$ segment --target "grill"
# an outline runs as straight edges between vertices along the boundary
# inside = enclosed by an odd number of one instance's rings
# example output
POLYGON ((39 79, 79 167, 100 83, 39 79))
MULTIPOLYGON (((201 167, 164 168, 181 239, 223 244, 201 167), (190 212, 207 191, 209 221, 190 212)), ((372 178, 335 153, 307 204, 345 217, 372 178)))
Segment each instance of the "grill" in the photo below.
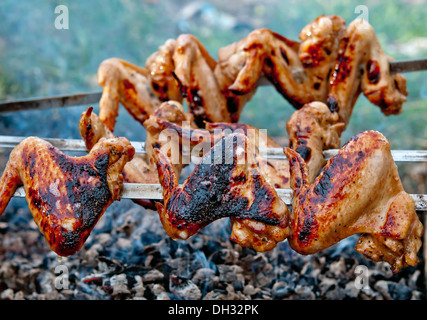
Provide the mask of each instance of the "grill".
MULTIPOLYGON (((165 235, 156 213, 134 205, 129 199, 163 199, 161 186, 156 184, 137 184, 125 183, 122 194, 123 201, 115 203, 108 209, 79 253, 69 258, 60 258, 48 250, 29 214, 23 199, 25 192, 21 187, 14 194, 14 199, 3 216, 0 225, 0 254, 4 253, 0 269, 0 299, 7 299, 107 299, 273 299, 379 299, 422 299, 426 297, 427 279, 427 267, 425 263, 427 249, 424 245, 420 254, 421 262, 415 267, 406 268, 394 276, 384 263, 375 263, 355 254, 353 248, 357 239, 353 237, 343 240, 336 245, 311 256, 301 256, 292 251, 285 242, 279 244, 273 251, 260 254, 232 243, 228 239, 230 227, 226 221, 217 221, 187 241, 173 241, 165 235)), ((0 113, 11 115, 15 113, 54 111, 70 107, 79 113, 83 111, 80 107, 98 103, 102 92, 91 92, 81 94, 8 101, 0 103, 0 113)), ((87 152, 82 140, 42 137, 61 150, 74 154, 87 152)), ((415 150, 392 150, 394 161, 402 163, 427 162, 427 151, 415 150)), ((390 62, 391 72, 405 72, 427 70, 427 59, 390 62)), ((416 204, 417 213, 427 226, 427 194, 411 194, 416 204)), ((0 150, 3 156, 26 137, 2 135, 0 139, 0 150)), ((293 191, 286 189, 275 189, 287 205, 291 205, 293 191)), ((269 148, 265 151, 268 157, 285 159, 282 149, 269 148)), ((141 141, 131 141, 137 153, 145 153, 145 144, 141 141)), ((338 150, 328 150, 324 152, 325 159, 330 159, 338 150)), ((425 244, 427 234, 425 230, 424 239, 425 244)))
MULTIPOLYGON (((41 283, 56 283, 58 290, 39 289, 38 296, 50 298, 84 299, 96 297, 100 299, 144 298, 149 297, 155 299, 169 298, 184 299, 245 299, 250 298, 273 299, 290 298, 305 299, 324 298, 339 299, 343 297, 333 288, 339 288, 339 277, 349 277, 353 286, 358 280, 358 268, 363 267, 375 278, 374 290, 359 285, 356 293, 344 286, 340 294, 347 298, 351 297, 378 298, 379 293, 390 299, 409 298, 409 285, 400 288, 390 280, 398 275, 392 275, 384 264, 375 264, 362 259, 362 263, 351 257, 356 238, 352 237, 344 240, 335 246, 311 257, 300 256, 282 244, 271 253, 257 254, 230 243, 225 232, 229 227, 225 221, 217 221, 189 241, 171 241, 164 233, 156 215, 149 210, 137 209, 130 203, 122 201, 113 205, 107 212, 88 240, 85 249, 75 257, 58 260, 54 254, 46 252, 42 242, 31 247, 39 258, 41 251, 51 269, 42 273, 41 283), (61 277, 61 265, 73 277, 70 283, 58 281, 61 277), (105 255, 100 246, 110 247, 113 241, 117 245, 105 255), (312 279, 319 276, 315 270, 326 270, 322 281, 312 279), (283 270, 280 263, 284 260, 291 262, 288 270, 283 270), (292 277, 306 280, 291 284, 292 277), (130 239, 122 238, 119 234, 127 234, 130 239), (124 254, 122 250, 128 250, 133 253, 124 254), (249 269, 242 268, 242 262, 247 265, 249 269), (161 250, 168 250, 167 255, 161 250), (141 237, 136 241, 136 235, 141 237), (68 288, 74 287, 74 292, 68 288)), ((122 199, 162 199, 162 190, 159 184, 124 184, 122 199)), ((27 206, 17 199, 13 220, 0 225, 5 235, 16 232, 26 238, 36 238, 37 230, 26 227, 20 230, 19 215, 24 219, 23 208, 27 206)), ((405 269, 398 274, 414 286, 422 287, 421 282, 426 279, 427 269, 423 269, 424 275, 420 273, 427 251, 424 246, 419 267, 405 269)), ((427 162, 427 152, 412 150, 392 150, 393 157, 396 162, 427 162)), ((53 145, 64 151, 78 154, 86 151, 82 140, 46 138, 53 145)), ((47 106, 38 104, 39 99, 29 99, 24 102, 7 102, 4 113, 35 108, 41 110, 47 106)), ((5 154, 26 137, 0 135, 0 148, 5 154)), ((416 202, 417 212, 427 224, 427 194, 411 194, 416 202)), ((84 107, 87 100, 55 98, 49 98, 49 107, 58 108, 71 105, 61 101, 73 101, 74 108, 84 107)), ((18 299, 26 290, 13 290, 9 288, 2 293, 4 298, 18 299)), ((278 193, 287 204, 291 204, 292 190, 278 189, 278 193)), ((269 157, 285 158, 281 149, 270 148, 266 151, 269 157)), ((144 141, 130 141, 138 153, 145 153, 144 141)), ((21 281, 28 281, 30 286, 37 282, 22 270, 13 275, 23 273, 21 281)), ((326 159, 331 158, 338 150, 327 150, 323 153, 326 159)), ((12 277, 10 288, 20 288, 17 278, 12 277)), ((21 187, 15 194, 16 199, 26 195, 21 187)), ((2 268, 17 269, 16 265, 10 262, 2 268)), ((23 265, 29 267, 33 262, 24 260, 23 265)), ((97 99, 99 94, 92 94, 89 100, 97 99)), ((423 298, 426 292, 421 292, 415 298, 423 298)))

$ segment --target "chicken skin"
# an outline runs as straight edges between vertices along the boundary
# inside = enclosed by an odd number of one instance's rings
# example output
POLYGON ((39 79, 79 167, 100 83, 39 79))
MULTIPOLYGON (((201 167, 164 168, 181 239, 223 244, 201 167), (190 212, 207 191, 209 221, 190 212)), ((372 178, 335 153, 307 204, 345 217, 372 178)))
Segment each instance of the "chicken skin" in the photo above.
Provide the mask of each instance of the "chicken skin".
POLYGON ((299 153, 307 165, 309 176, 309 181, 313 182, 320 170, 326 163, 323 155, 323 151, 329 149, 336 149, 340 148, 341 142, 341 134, 345 126, 344 122, 339 122, 339 116, 337 112, 331 112, 325 104, 320 102, 312 102, 305 105, 300 109, 294 112, 286 124, 289 140, 289 147, 299 153))
POLYGON ((300 34, 300 42, 290 40, 268 29, 257 29, 250 33, 239 50, 240 54, 244 58, 241 62, 242 66, 229 89, 236 93, 241 94, 252 90, 258 79, 263 76, 270 80, 277 90, 295 107, 299 108, 306 103, 314 101, 326 101, 329 87, 328 82, 328 76, 336 58, 340 39, 345 29, 345 23, 343 19, 337 16, 320 16, 304 28, 300 34))
MULTIPOLYGON (((85 143, 87 151, 91 151, 98 141, 103 138, 109 138, 107 139, 115 138, 115 136, 93 111, 93 107, 89 107, 86 111, 82 113, 79 123, 79 131, 82 138, 85 143)), ((153 184, 158 183, 158 175, 156 167, 150 164, 150 160, 146 154, 135 154, 133 158, 125 164, 122 173, 125 183, 144 183, 153 184)), ((154 201, 146 199, 133 199, 134 202, 148 209, 155 209, 154 201)))
POLYGON ((175 40, 168 40, 165 44, 160 47, 158 51, 151 55, 147 60, 145 69, 118 58, 113 58, 105 60, 101 63, 98 69, 98 82, 104 88, 100 102, 100 119, 107 126, 110 131, 114 131, 115 124, 119 109, 120 102, 132 116, 136 120, 142 124, 154 111, 163 101, 171 100, 182 101, 182 97, 173 74, 173 65, 172 57, 175 47, 175 40))
POLYGON ((240 115, 246 103, 250 101, 256 91, 258 78, 254 79, 255 83, 244 92, 237 93, 230 89, 244 64, 246 55, 242 53, 248 41, 247 38, 220 49, 218 53, 218 61, 214 60, 200 42, 192 35, 185 34, 179 36, 177 40, 177 48, 174 56, 175 66, 175 74, 183 95, 186 99, 194 116, 196 124, 203 129, 206 122, 238 122, 240 115))
POLYGON ((326 101, 331 111, 337 111, 339 115, 340 120, 347 125, 350 119, 354 106, 359 95, 363 93, 370 102, 380 107, 381 111, 386 115, 402 113, 402 104, 407 100, 406 79, 402 74, 390 74, 389 62, 391 59, 386 56, 381 47, 378 39, 373 28, 369 23, 362 19, 356 19, 346 29, 343 39, 341 41, 335 66, 330 78, 330 90, 326 101))
POLYGON ((238 122, 243 108, 256 92, 260 81, 266 78, 272 83, 279 93, 297 109, 310 102, 317 101, 325 103, 332 112, 338 112, 339 121, 347 125, 357 99, 361 92, 373 103, 379 106, 385 115, 401 113, 402 103, 406 101, 406 79, 400 74, 390 75, 389 59, 382 50, 372 26, 364 20, 356 19, 347 26, 341 17, 321 15, 301 30, 298 41, 290 40, 269 29, 256 29, 243 39, 219 49, 218 60, 214 59, 198 39, 190 34, 182 34, 175 40, 170 39, 146 60, 146 69, 140 68, 120 59, 110 59, 102 62, 98 71, 98 81, 104 88, 100 106, 100 118, 113 131, 119 101, 142 124, 163 101, 174 100, 181 103, 184 97, 198 127, 203 128, 206 122, 238 122))
POLYGON ((177 176, 179 177, 183 168, 191 162, 188 158, 189 149, 185 149, 176 135, 167 134, 159 123, 164 123, 189 129, 196 128, 191 114, 184 112, 183 106, 179 103, 175 101, 170 101, 166 102, 163 102, 147 120, 143 124, 146 130, 147 136, 145 143, 145 149, 150 166, 156 168, 155 158, 153 152, 153 148, 161 148, 170 159, 174 170, 177 176))
POLYGON ((117 58, 111 58, 102 62, 98 69, 98 82, 103 88, 102 95, 100 101, 100 119, 108 127, 110 131, 114 131, 116 120, 119 113, 119 103, 123 104, 127 111, 132 115, 134 119, 142 123, 155 108, 159 103, 158 99, 151 94, 147 70, 117 58))
POLYGON ((290 247, 301 254, 312 254, 328 247, 353 234, 361 234, 355 249, 372 260, 389 262, 394 273, 408 265, 414 266, 418 261, 417 254, 421 246, 423 227, 415 211, 414 199, 403 190, 396 166, 391 155, 389 143, 382 134, 374 131, 366 131, 355 136, 331 159, 327 163, 313 183, 310 183, 306 165, 300 154, 288 148, 283 149, 290 162, 291 186, 294 193, 290 218, 290 235, 288 239, 290 247))
MULTIPOLYGON (((179 177, 182 166, 193 162, 197 163, 204 154, 209 153, 214 144, 225 136, 235 133, 239 133, 244 135, 251 141, 250 146, 256 148, 255 156, 255 160, 263 176, 270 184, 276 188, 289 188, 289 162, 282 159, 269 158, 266 152, 266 148, 281 148, 281 146, 270 138, 263 132, 247 124, 233 123, 206 123, 206 129, 195 128, 185 117, 180 104, 175 102, 164 102, 148 120, 144 124, 150 133, 150 137, 157 137, 152 144, 147 136, 146 146, 148 154, 152 152, 153 145, 162 150, 171 160, 176 175, 179 177), (167 110, 169 114, 167 117, 161 114, 167 110), (168 141, 167 143, 159 144, 160 140, 168 141), (264 147, 264 152, 258 151, 264 147), (164 137, 160 138, 161 133, 164 137), (179 119, 184 121, 177 121, 179 119)), ((151 155, 150 159, 154 159, 151 155)))
POLYGON ((248 152, 248 140, 244 134, 231 134, 223 138, 204 156, 191 175, 180 185, 168 157, 159 149, 154 149, 160 182, 163 188, 164 204, 156 203, 161 222, 168 235, 175 239, 186 239, 193 235, 210 223, 220 218, 231 217, 232 231, 230 239, 246 247, 251 247, 258 251, 267 251, 275 247, 277 243, 284 240, 288 235, 288 222, 289 213, 286 205, 278 196, 274 188, 267 183, 259 170, 252 152, 248 152))
POLYGON ((63 153, 44 140, 34 137, 24 139, 11 153, 10 158, 0 180, 0 214, 3 212, 17 188, 23 186, 29 208, 37 225, 52 250, 61 256, 68 256, 77 252, 83 245, 90 233, 101 216, 112 202, 119 200, 123 182, 122 170, 125 165, 134 156, 134 149, 126 138, 100 139, 88 155, 80 157, 71 157, 63 153))

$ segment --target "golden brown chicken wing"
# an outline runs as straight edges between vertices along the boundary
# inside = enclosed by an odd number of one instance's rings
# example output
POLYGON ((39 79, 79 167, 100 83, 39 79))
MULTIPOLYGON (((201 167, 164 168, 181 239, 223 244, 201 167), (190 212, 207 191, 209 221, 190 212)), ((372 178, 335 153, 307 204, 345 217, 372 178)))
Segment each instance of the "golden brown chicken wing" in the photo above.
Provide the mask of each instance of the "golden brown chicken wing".
MULTIPOLYGON (((147 147, 151 148, 154 145, 162 150, 171 160, 176 175, 179 177, 182 166, 188 164, 192 161, 197 162, 200 157, 209 152, 216 142, 225 136, 236 133, 244 134, 251 141, 250 145, 256 148, 255 160, 263 176, 270 184, 276 188, 289 188, 289 162, 282 159, 276 159, 268 157, 266 148, 281 148, 281 146, 270 138, 263 132, 247 124, 231 123, 206 123, 206 129, 200 129, 190 124, 185 116, 179 103, 173 102, 165 102, 144 124, 151 133, 149 137, 155 137, 154 143, 150 143, 147 137, 147 147), (168 109, 169 116, 162 115, 168 109), (159 140, 162 140, 167 143, 159 144, 159 140), (163 139, 160 138, 160 134, 164 135, 163 139), (185 126, 182 124, 187 121, 185 126)), ((147 152, 153 152, 147 149, 147 152)))
POLYGON ((100 102, 100 118, 112 132, 114 128, 119 109, 120 102, 132 116, 136 120, 142 124, 154 111, 160 104, 163 101, 171 100, 182 101, 182 96, 173 74, 174 64, 172 59, 175 48, 175 40, 168 40, 164 45, 160 46, 158 51, 152 54, 146 61, 146 69, 137 66, 121 59, 113 58, 105 60, 100 64, 98 71, 98 82, 104 88, 100 102))
POLYGON ((163 188, 164 198, 164 204, 156 204, 162 224, 168 235, 175 239, 186 239, 193 235, 210 223, 221 218, 230 217, 232 221, 232 234, 230 239, 244 246, 251 247, 258 251, 271 250, 279 242, 284 240, 288 235, 288 210, 286 204, 278 197, 274 188, 267 183, 259 170, 252 152, 248 151, 248 140, 244 134, 232 134, 223 138, 204 156, 191 175, 180 186, 169 159, 158 149, 154 149, 160 182, 163 188))
POLYGON ((263 76, 270 80, 277 90, 293 105, 298 109, 305 104, 314 101, 326 101, 329 88, 328 79, 337 55, 340 38, 344 30, 345 21, 337 16, 320 16, 304 28, 300 34, 301 42, 292 41, 268 29, 257 29, 250 33, 246 39, 241 40, 239 48, 236 53, 240 51, 241 61, 241 67, 238 73, 229 89, 238 94, 246 93, 254 88, 259 78, 263 76))
POLYGON ((362 19, 356 19, 347 27, 343 38, 340 43, 339 53, 337 59, 330 81, 330 90, 327 101, 329 108, 333 111, 337 111, 340 117, 340 121, 348 124, 355 103, 358 97, 362 92, 372 103, 380 107, 382 112, 386 115, 395 114, 399 114, 402 110, 402 105, 406 100, 407 93, 406 88, 406 78, 400 74, 391 75, 389 65, 390 58, 387 57, 383 51, 374 30, 370 24, 362 19))
POLYGON ((148 77, 148 71, 123 60, 115 58, 111 58, 102 62, 98 69, 98 82, 103 88, 102 96, 100 102, 100 120, 105 123, 109 130, 114 131, 116 121, 119 111, 119 104, 120 102, 134 118, 141 123, 147 119, 149 115, 159 103, 158 99, 151 93, 148 77))
POLYGON ((320 102, 312 102, 305 105, 300 109, 295 111, 287 123, 287 129, 289 140, 289 147, 299 153, 306 163, 309 174, 309 181, 313 182, 320 170, 326 163, 322 152, 327 149, 336 149, 340 148, 341 142, 340 136, 346 124, 339 122, 339 115, 335 112, 331 112, 325 104, 320 102))
POLYGON ((417 254, 421 246, 421 237, 423 233, 423 227, 416 214, 414 200, 403 189, 396 166, 391 155, 389 143, 383 135, 374 131, 367 131, 354 136, 326 165, 313 183, 309 182, 306 163, 298 153, 288 147, 284 150, 290 162, 291 186, 294 192, 290 217, 290 235, 288 240, 291 248, 302 254, 312 254, 328 247, 353 234, 362 234, 355 249, 374 261, 387 261, 396 273, 400 268, 418 263, 417 254))
POLYGON ((81 248, 98 220, 113 201, 119 200, 123 181, 122 170, 125 165, 134 156, 134 149, 126 138, 100 139, 88 155, 80 157, 71 157, 63 153, 44 140, 34 137, 28 137, 13 149, 0 181, 0 214, 2 213, 19 185, 24 187, 29 208, 37 225, 44 236, 51 249, 61 256, 68 256, 73 254, 81 248))

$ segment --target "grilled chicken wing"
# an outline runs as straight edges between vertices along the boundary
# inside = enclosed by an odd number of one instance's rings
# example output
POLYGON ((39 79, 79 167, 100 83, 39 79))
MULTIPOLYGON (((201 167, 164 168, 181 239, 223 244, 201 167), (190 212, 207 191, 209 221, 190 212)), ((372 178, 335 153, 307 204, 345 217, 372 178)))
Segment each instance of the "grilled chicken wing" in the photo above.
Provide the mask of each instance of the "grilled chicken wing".
POLYGON ((150 86, 154 95, 162 102, 170 100, 181 102, 183 98, 180 90, 177 84, 174 72, 175 68, 174 57, 176 46, 176 40, 172 39, 168 39, 164 44, 159 47, 157 51, 147 58, 145 65, 145 67, 149 74, 150 86))
POLYGON ((382 112, 386 115, 395 114, 399 114, 402 110, 402 105, 406 100, 407 93, 406 88, 406 78, 400 74, 390 75, 389 63, 390 59, 386 56, 381 47, 374 30, 370 24, 362 19, 356 19, 347 28, 344 36, 340 43, 339 54, 330 81, 330 90, 327 101, 329 108, 333 111, 337 111, 340 117, 340 121, 348 124, 355 103, 358 97, 361 92, 374 104, 380 107, 382 112))
POLYGON ((184 112, 183 106, 179 103, 175 101, 169 101, 161 104, 151 116, 144 123, 144 127, 146 128, 147 136, 145 143, 145 148, 150 165, 154 168, 156 167, 156 163, 153 151, 154 148, 162 148, 171 161, 175 174, 179 177, 183 168, 191 162, 185 157, 189 150, 184 150, 177 136, 173 134, 171 135, 164 131, 164 128, 157 122, 164 122, 181 127, 192 128, 196 128, 191 114, 184 112))
MULTIPOLYGON (((115 136, 93 111, 93 107, 89 107, 86 111, 82 113, 79 124, 79 131, 88 151, 90 151, 101 138, 115 138, 115 136)), ((158 174, 155 165, 150 165, 149 157, 145 154, 135 154, 133 158, 128 162, 125 165, 122 172, 124 178, 124 182, 131 183, 144 183, 153 184, 158 183, 158 174)), ((148 209, 155 209, 154 201, 143 199, 133 199, 133 201, 148 209)))
POLYGON ((163 101, 171 100, 182 101, 182 97, 173 74, 174 65, 172 60, 172 56, 175 49, 175 40, 168 40, 164 45, 160 46, 158 51, 151 55, 146 61, 146 69, 140 67, 123 60, 115 58, 104 60, 100 65, 98 71, 98 82, 104 88, 100 102, 100 120, 105 123, 109 130, 114 131, 114 128, 119 109, 120 102, 134 118, 142 124, 154 111, 163 101))
MULTIPOLYGON (((179 166, 183 164, 189 164, 191 161, 196 163, 198 158, 209 152, 216 142, 225 136, 235 133, 239 133, 243 134, 251 141, 250 146, 256 147, 255 159, 262 174, 269 183, 276 188, 289 188, 289 163, 280 159, 268 158, 265 148, 281 148, 281 146, 270 138, 263 132, 247 124, 231 123, 206 123, 206 129, 201 129, 197 128, 187 119, 182 111, 182 107, 179 103, 173 102, 164 102, 159 109, 144 124, 152 137, 156 137, 154 143, 150 143, 147 137, 147 152, 152 153, 153 145, 162 150, 170 159, 175 158, 176 160, 171 162, 174 168, 175 173, 179 178, 180 172, 179 166), (160 133, 164 134, 165 138, 168 137, 170 141, 161 145, 157 142, 161 140, 166 141, 166 139, 160 139, 160 133), (170 116, 161 116, 167 109, 170 116), (259 152, 263 147, 265 152, 259 152), (175 114, 172 118, 171 114, 175 114)), ((150 159, 154 159, 151 155, 150 159)))
POLYGON ((276 243, 284 240, 288 235, 288 210, 286 204, 278 197, 274 188, 267 183, 259 170, 252 152, 248 152, 248 140, 244 134, 232 134, 223 138, 204 156, 191 175, 180 186, 169 159, 158 149, 154 149, 160 182, 163 188, 164 204, 156 204, 162 224, 168 235, 175 239, 186 239, 196 233, 210 223, 221 218, 230 217, 232 221, 232 233, 230 238, 243 246, 251 247, 258 251, 270 250, 275 247, 276 243))
POLYGON ((240 49, 242 60, 241 67, 234 82, 229 88, 233 92, 241 94, 252 90, 258 79, 263 75, 272 82, 276 89, 292 104, 298 109, 305 104, 314 101, 326 101, 329 88, 328 81, 329 74, 333 66, 337 54, 340 37, 344 30, 345 21, 341 18, 336 16, 320 16, 301 31, 300 36, 301 42, 292 41, 268 29, 256 29, 248 35, 240 49))
POLYGON ((387 115, 400 113, 407 96, 405 77, 400 74, 391 75, 389 68, 389 59, 382 50, 373 28, 364 20, 356 19, 346 27, 343 19, 337 16, 321 16, 301 30, 300 37, 301 42, 294 42, 268 29, 256 29, 246 39, 240 50, 241 62, 241 68, 234 82, 229 88, 233 93, 244 94, 254 89, 258 79, 263 76, 270 80, 279 92, 292 104, 298 109, 309 102, 318 101, 326 103, 332 112, 337 111, 339 116, 339 121, 347 125, 357 99, 361 92, 374 104, 379 105, 383 113, 387 115))
POLYGON ((289 244, 294 250, 302 254, 312 254, 328 247, 353 234, 361 234, 355 249, 374 261, 387 261, 396 273, 400 268, 417 263, 417 253, 421 246, 421 237, 423 233, 423 227, 416 214, 414 200, 403 189, 396 166, 391 155, 389 143, 382 134, 374 131, 367 131, 354 136, 326 165, 313 183, 309 182, 307 167, 301 156, 289 147, 284 150, 290 162, 291 186, 294 191, 290 221, 290 229, 289 244))
POLYGON ((181 92, 188 102, 189 108, 193 115, 198 126, 203 128, 205 121, 212 122, 221 121, 230 121, 230 117, 227 108, 225 98, 221 93, 220 89, 215 77, 214 72, 217 63, 209 54, 200 42, 192 35, 185 34, 178 37, 176 43, 176 49, 173 57, 175 65, 174 73, 178 81, 181 92))
POLYGON ((295 111, 287 123, 287 130, 289 138, 289 147, 299 153, 306 163, 309 174, 309 181, 313 182, 320 170, 326 163, 323 154, 323 150, 336 148, 340 148, 341 139, 340 138, 342 132, 346 124, 339 122, 339 117, 337 112, 331 112, 325 104, 320 102, 312 102, 305 105, 300 109, 295 111))
POLYGON ((290 40, 268 29, 255 29, 246 37, 219 50, 218 61, 212 58, 197 38, 188 34, 181 35, 175 40, 169 39, 159 50, 147 59, 145 70, 118 59, 105 60, 101 65, 98 74, 100 84, 104 86, 100 117, 112 130, 120 101, 136 119, 142 123, 162 101, 173 100, 180 102, 185 97, 198 127, 204 127, 206 122, 238 122, 242 109, 255 93, 260 79, 267 78, 284 97, 298 109, 308 103, 315 101, 326 103, 332 112, 338 112, 339 121, 347 125, 355 103, 361 92, 373 103, 379 106, 386 115, 399 113, 406 98, 406 79, 400 74, 390 75, 387 55, 383 52, 373 29, 366 21, 357 19, 347 26, 341 17, 322 15, 302 29, 299 36, 299 42, 290 40))
POLYGON ((14 192, 20 186, 24 187, 29 208, 37 225, 44 236, 51 249, 61 256, 68 256, 73 254, 81 248, 98 220, 113 201, 119 200, 123 181, 122 170, 125 165, 134 156, 134 149, 126 138, 100 139, 88 155, 81 157, 69 157, 44 140, 34 137, 29 137, 24 140, 11 152, 10 157, 0 181, 0 214, 3 212, 14 192))
POLYGON ((102 61, 98 69, 98 82, 103 88, 102 96, 100 102, 100 120, 105 123, 109 130, 114 131, 116 121, 119 111, 119 103, 121 103, 134 118, 141 123, 147 119, 149 114, 154 111, 155 108, 159 103, 158 99, 150 92, 150 86, 148 78, 149 74, 147 70, 120 59, 114 58, 102 61))
POLYGON ((250 142, 249 146, 255 148, 254 157, 261 173, 267 182, 276 188, 281 189, 290 188, 289 177, 289 163, 283 159, 277 159, 269 157, 265 149, 261 152, 262 148, 282 148, 282 146, 267 136, 266 132, 264 132, 247 124, 233 123, 207 123, 206 128, 211 134, 213 138, 213 141, 217 141, 221 137, 231 134, 240 133, 245 135, 250 142))

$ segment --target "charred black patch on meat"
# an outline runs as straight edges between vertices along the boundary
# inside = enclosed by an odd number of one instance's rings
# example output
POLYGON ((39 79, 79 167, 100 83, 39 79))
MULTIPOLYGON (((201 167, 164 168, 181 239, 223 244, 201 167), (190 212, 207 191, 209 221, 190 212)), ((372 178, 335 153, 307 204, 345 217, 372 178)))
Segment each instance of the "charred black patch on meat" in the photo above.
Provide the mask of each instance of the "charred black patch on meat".
POLYGON ((233 174, 238 166, 236 154, 239 138, 235 135, 231 137, 233 145, 230 149, 225 138, 211 149, 211 159, 222 163, 200 163, 186 181, 184 187, 173 190, 170 198, 166 204, 166 209, 169 213, 171 222, 178 229, 187 229, 191 235, 217 219, 228 217, 242 219, 251 219, 271 225, 279 225, 279 220, 272 213, 272 204, 276 196, 268 185, 263 184, 260 175, 253 175, 252 193, 255 199, 249 206, 249 199, 233 192, 232 188, 247 183, 248 177, 241 173, 237 175, 233 174), (230 156, 232 156, 232 160, 230 164, 230 156))

